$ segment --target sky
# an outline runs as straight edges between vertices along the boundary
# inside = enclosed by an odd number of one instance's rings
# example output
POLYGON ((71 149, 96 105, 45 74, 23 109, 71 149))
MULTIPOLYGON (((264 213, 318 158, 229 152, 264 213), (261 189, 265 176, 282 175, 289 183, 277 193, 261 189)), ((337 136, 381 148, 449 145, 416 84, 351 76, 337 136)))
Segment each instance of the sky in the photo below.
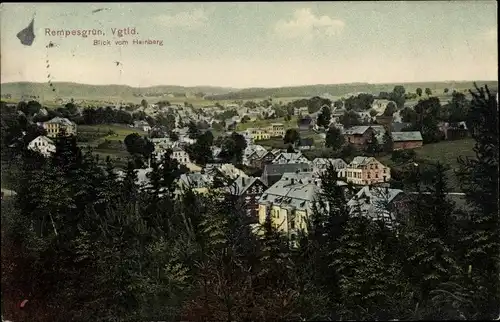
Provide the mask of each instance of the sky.
POLYGON ((363 82, 374 83, 417 82, 455 80, 497 80, 498 70, 497 27, 497 1, 393 1, 327 2, 163 3, 1 3, 1 83, 22 81, 47 82, 49 73, 53 82, 65 81, 92 84, 116 84, 142 87, 158 85, 198 86, 203 85, 239 88, 252 87, 272 87, 363 82), (27 26, 33 17, 36 37, 31 46, 22 45, 16 34, 27 26), (83 37, 71 34, 72 30, 100 30, 104 35, 83 37), (136 34, 117 37, 116 29, 135 29, 136 34), (69 37, 46 34, 48 29, 68 31, 69 37), (110 46, 93 45, 95 40, 110 40, 110 46), (152 40, 154 44, 134 44, 133 40, 152 40), (129 45, 116 45, 116 40, 127 40, 129 45), (45 48, 50 41, 56 46, 45 48), (109 9, 93 13, 98 8, 109 9))

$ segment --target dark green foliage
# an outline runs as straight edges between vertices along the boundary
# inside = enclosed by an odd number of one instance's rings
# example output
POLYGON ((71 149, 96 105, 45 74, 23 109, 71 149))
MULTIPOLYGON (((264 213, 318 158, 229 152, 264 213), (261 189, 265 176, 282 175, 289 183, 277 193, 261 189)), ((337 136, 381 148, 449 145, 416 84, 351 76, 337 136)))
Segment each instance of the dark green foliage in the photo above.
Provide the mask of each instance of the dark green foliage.
POLYGON ((403 85, 398 85, 394 87, 393 92, 390 93, 390 100, 394 101, 395 102, 398 109, 402 109, 404 107, 405 99, 405 95, 406 91, 403 85))
POLYGON ((392 116, 397 109, 396 105, 392 102, 389 102, 385 110, 384 111, 383 115, 386 116, 392 116))
POLYGON ((295 144, 299 142, 300 140, 300 136, 299 132, 295 129, 287 129, 287 130, 283 139, 284 143, 287 144, 295 144))
MULTIPOLYGON (((498 177, 498 109, 495 96, 480 88, 473 95, 468 120, 475 143, 476 158, 461 160, 460 176, 469 207, 459 210, 448 193, 446 167, 440 164, 410 163, 395 178, 405 182, 405 192, 394 198, 402 204, 392 204, 390 200, 377 201, 389 218, 381 221, 381 213, 370 213, 363 205, 369 198, 355 198, 354 186, 340 184, 337 171, 331 166, 321 176, 321 187, 305 219, 307 230, 283 231, 274 212, 262 213, 261 236, 251 232, 259 227, 248 226, 243 198, 227 194, 223 186, 228 178, 220 177, 206 196, 188 188, 183 194, 175 190, 182 171, 168 150, 160 162, 152 161, 148 185, 139 187, 134 165, 131 161, 120 176, 109 160, 102 163, 90 152, 82 154, 72 137, 58 136, 55 156, 46 159, 21 147, 18 154, 19 174, 16 198, 2 200, 2 299, 4 316, 15 321, 90 321, 209 320, 238 321, 261 320, 391 320, 492 319, 498 316, 499 291, 498 177), (20 311, 16 306, 24 298, 29 299, 27 310, 20 311)), ((26 128, 29 122, 2 115, 2 133, 14 140, 19 128, 26 128)), ((234 135, 222 142, 224 149, 237 153, 245 148, 241 138, 234 135)), ((412 151, 393 151, 394 162, 414 162, 412 151)), ((202 133, 193 147, 209 150, 214 137, 202 133)))
POLYGON ((346 128, 348 128, 354 126, 361 125, 362 123, 359 114, 358 115, 355 111, 349 110, 346 113, 340 117, 340 123, 346 128))
POLYGON ((370 110, 369 109, 371 108, 374 101, 374 96, 370 94, 360 94, 357 96, 352 96, 348 98, 344 101, 344 108, 349 111, 353 110, 357 112, 370 110))
POLYGON ((192 121, 188 123, 188 130, 189 138, 193 139, 197 139, 201 134, 201 132, 197 125, 193 122, 192 121))
POLYGON ((140 156, 144 158, 148 158, 153 153, 154 149, 154 144, 146 138, 142 138, 139 134, 133 133, 126 136, 124 140, 124 143, 128 152, 133 156, 140 156))
POLYGON ((385 131, 383 138, 383 143, 382 150, 387 153, 389 153, 393 151, 393 142, 392 137, 388 131, 385 131))
POLYGON ((375 132, 372 132, 371 136, 366 146, 365 152, 370 156, 376 156, 382 150, 380 145, 377 139, 375 132))
POLYGON ((416 153, 413 149, 409 149, 407 150, 396 150, 392 152, 391 156, 391 160, 396 163, 399 164, 404 164, 416 159, 416 153))
POLYGON ((334 127, 330 127, 327 132, 326 135, 325 144, 326 146, 335 150, 339 150, 343 145, 344 147, 345 140, 342 134, 338 128, 334 127))
POLYGON ((225 162, 235 164, 242 164, 243 153, 247 146, 245 138, 240 134, 233 132, 230 136, 226 137, 222 143, 221 151, 219 157, 225 162))
POLYGON ((213 161, 213 153, 211 147, 214 142, 214 138, 211 132, 207 131, 199 136, 194 144, 190 145, 186 148, 186 151, 189 155, 191 160, 196 163, 200 165, 204 165, 213 161))
POLYGON ((482 313, 477 318, 490 319, 498 316, 498 303, 500 299, 498 278, 500 245, 498 201, 498 104, 495 97, 496 93, 492 93, 486 88, 476 88, 475 92, 470 91, 473 97, 468 119, 469 127, 471 133, 476 142, 474 149, 476 158, 459 158, 460 168, 458 174, 469 204, 473 209, 466 224, 463 242, 467 247, 464 260, 467 264, 472 266, 473 285, 481 285, 480 294, 485 300, 477 298, 473 302, 475 307, 482 313))
POLYGON ((331 117, 331 111, 329 106, 323 106, 320 111, 320 113, 318 116, 317 122, 318 126, 327 127, 329 126, 331 117))

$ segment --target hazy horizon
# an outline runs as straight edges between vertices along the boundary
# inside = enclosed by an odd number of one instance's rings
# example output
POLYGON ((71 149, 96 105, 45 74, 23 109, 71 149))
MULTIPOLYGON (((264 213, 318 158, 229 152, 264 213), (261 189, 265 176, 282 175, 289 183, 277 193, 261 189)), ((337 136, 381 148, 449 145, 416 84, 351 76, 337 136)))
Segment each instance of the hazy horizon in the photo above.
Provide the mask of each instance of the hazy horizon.
MULTIPOLYGON (((60 84, 62 83, 89 86, 126 86, 136 88, 168 87, 176 87, 195 88, 208 87, 238 90, 251 89, 269 89, 289 87, 323 86, 338 85, 354 85, 359 84, 382 85, 386 85, 401 84, 399 85, 422 83, 422 84, 437 83, 463 83, 476 82, 480 87, 482 82, 498 82, 498 79, 480 79, 478 80, 441 80, 435 81, 435 80, 412 82, 394 82, 372 83, 353 82, 349 83, 312 84, 306 84, 287 86, 278 86, 260 87, 256 86, 250 87, 218 86, 209 84, 193 85, 171 84, 157 84, 142 86, 136 86, 125 84, 116 84, 112 83, 108 84, 99 84, 85 83, 70 81, 65 81, 53 82, 53 84, 60 84)), ((0 82, 3 85, 18 83, 44 84, 47 82, 19 81, 14 81, 12 82, 0 82)))
POLYGON ((497 20, 496 1, 468 1, 452 2, 438 1, 404 2, 386 2, 201 3, 137 3, 127 4, 95 3, 1 4, 1 82, 48 82, 48 73, 52 82, 67 82, 91 85, 125 85, 133 87, 171 86, 195 87, 258 88, 363 83, 378 84, 440 82, 498 81, 497 20), (63 37, 47 35, 47 30, 102 30, 106 36, 73 36, 63 37), (35 40, 32 46, 23 46, 15 35, 28 25, 35 13, 35 40), (128 46, 93 46, 94 39, 114 41, 122 38, 129 41, 128 46), (112 28, 136 28, 137 35, 112 36, 112 28), (164 46, 130 43, 135 39, 162 41, 164 46), (51 40, 57 47, 45 48, 51 40), (96 13, 91 11, 99 8, 110 8, 96 13))

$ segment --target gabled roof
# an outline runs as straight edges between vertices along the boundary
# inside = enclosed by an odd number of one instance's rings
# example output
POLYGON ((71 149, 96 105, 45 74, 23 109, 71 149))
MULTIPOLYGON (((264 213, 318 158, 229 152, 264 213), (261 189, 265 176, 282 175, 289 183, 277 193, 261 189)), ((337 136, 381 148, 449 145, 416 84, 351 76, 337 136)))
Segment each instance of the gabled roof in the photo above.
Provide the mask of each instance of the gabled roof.
MULTIPOLYGON (((321 185, 321 180, 315 176, 313 172, 306 172, 298 173, 293 172, 289 173, 284 173, 282 178, 265 191, 259 200, 259 203, 265 203, 269 202, 280 207, 292 207, 301 210, 311 210, 317 196, 322 192, 321 185)), ((338 185, 347 185, 343 182, 339 181, 338 185)))
POLYGON ((380 125, 369 125, 367 126, 354 126, 350 128, 346 129, 345 129, 344 133, 348 135, 362 135, 370 128, 371 128, 376 132, 380 133, 385 131, 384 127, 380 125))
POLYGON ((67 118, 55 117, 54 118, 44 123, 53 124, 58 124, 68 126, 70 126, 74 124, 69 120, 67 118))
POLYGON ((194 188, 201 188, 208 187, 213 181, 213 176, 207 174, 195 173, 190 173, 186 174, 182 174, 179 179, 182 183, 189 187, 194 188))
POLYGON ((373 187, 365 186, 359 190, 353 198, 349 201, 347 205, 351 207, 351 211, 355 211, 358 206, 360 210, 370 217, 374 218, 378 216, 386 217, 389 216, 387 207, 390 202, 397 196, 403 192, 403 190, 378 187, 373 187))
POLYGON ((263 177, 267 176, 271 176, 282 175, 285 173, 295 172, 297 171, 304 172, 308 172, 310 169, 310 165, 306 163, 294 163, 290 164, 266 164, 264 168, 263 175, 263 177))
POLYGON ((363 166, 368 164, 373 161, 380 163, 376 158, 372 157, 356 156, 349 165, 349 167, 354 167, 363 166))
POLYGON ((289 153, 285 152, 281 152, 283 153, 278 154, 272 162, 278 162, 278 160, 282 159, 286 160, 287 163, 295 163, 300 160, 302 161, 305 159, 307 160, 303 154, 299 152, 289 153))
POLYGON ((393 142, 410 141, 422 141, 422 136, 420 132, 421 131, 413 131, 411 132, 392 132, 391 134, 393 142))
POLYGON ((38 137, 31 141, 30 143, 37 141, 40 141, 41 140, 53 145, 54 145, 54 141, 49 138, 45 136, 38 136, 38 137))
POLYGON ((229 193, 237 195, 242 195, 253 185, 257 182, 259 182, 266 186, 265 184, 260 178, 256 177, 246 177, 240 176, 234 180, 232 184, 229 185, 226 189, 229 193))
POLYGON ((345 167, 347 164, 343 159, 337 158, 336 159, 332 158, 317 158, 313 160, 313 164, 316 165, 328 165, 330 164, 334 166, 334 168, 336 168, 345 167))

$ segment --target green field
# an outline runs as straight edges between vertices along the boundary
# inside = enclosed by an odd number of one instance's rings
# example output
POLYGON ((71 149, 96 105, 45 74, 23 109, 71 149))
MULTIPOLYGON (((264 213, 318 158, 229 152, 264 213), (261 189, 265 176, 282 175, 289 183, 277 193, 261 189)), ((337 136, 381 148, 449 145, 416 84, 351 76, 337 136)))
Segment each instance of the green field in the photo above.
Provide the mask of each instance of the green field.
MULTIPOLYGON (((450 166, 450 168, 447 172, 447 176, 449 181, 449 187, 458 192, 459 182, 454 172, 459 169, 458 156, 469 157, 474 157, 475 155, 473 149, 475 142, 472 138, 465 139, 452 141, 442 141, 438 143, 427 144, 422 147, 415 150, 418 159, 426 161, 439 162, 450 166)), ((377 158, 383 163, 390 167, 396 166, 390 158, 390 154, 377 158)))
POLYGON ((133 133, 137 133, 142 136, 148 135, 147 133, 141 130, 123 125, 79 125, 77 130, 79 141, 78 145, 85 151, 86 147, 91 147, 93 152, 98 155, 104 160, 108 156, 112 159, 117 166, 122 167, 126 165, 126 161, 129 156, 123 143, 126 136, 133 133))
POLYGON ((283 123, 286 130, 287 129, 292 128, 296 128, 297 126, 297 119, 296 117, 292 117, 289 121, 285 121, 284 118, 280 118, 265 120, 256 120, 255 122, 239 123, 237 125, 236 130, 239 131, 243 131, 248 129, 249 128, 264 128, 269 126, 273 123, 283 123))

